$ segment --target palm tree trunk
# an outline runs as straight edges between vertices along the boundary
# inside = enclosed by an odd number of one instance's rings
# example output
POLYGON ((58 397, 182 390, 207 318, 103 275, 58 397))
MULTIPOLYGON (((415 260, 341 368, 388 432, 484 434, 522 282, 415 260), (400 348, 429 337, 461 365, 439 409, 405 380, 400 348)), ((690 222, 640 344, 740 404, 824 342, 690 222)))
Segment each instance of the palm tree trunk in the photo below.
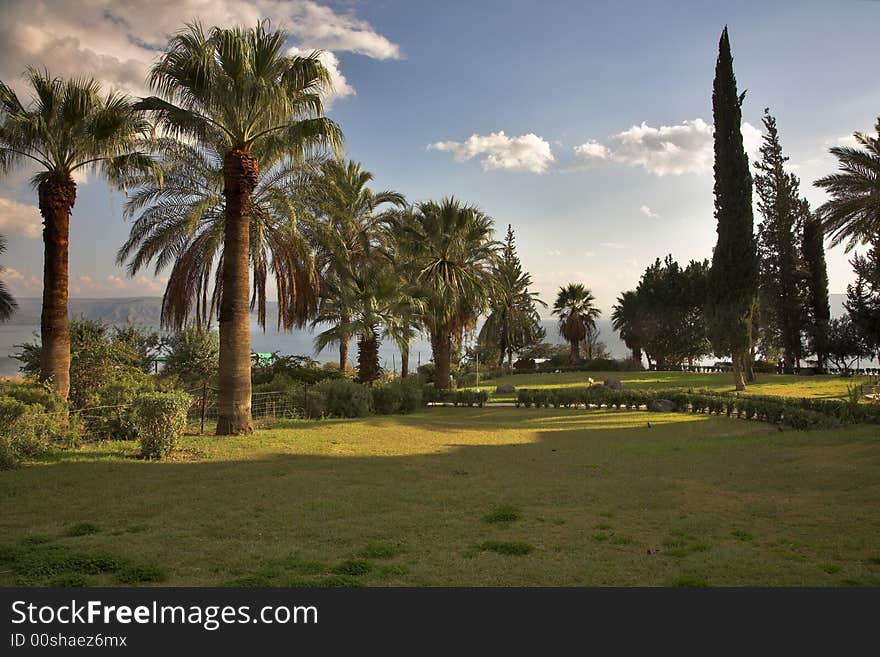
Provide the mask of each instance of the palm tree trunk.
POLYGON ((44 266, 43 297, 41 319, 41 347, 40 380, 51 384, 58 395, 67 400, 70 388, 70 337, 68 323, 69 241, 69 229, 70 217, 76 198, 76 185, 70 177, 61 179, 53 178, 42 180, 38 189, 40 211, 43 218, 44 266))
POLYGON ((401 359, 401 378, 407 378, 409 374, 409 347, 408 343, 405 347, 400 349, 401 359))
POLYGON ((375 333, 370 334, 372 335, 361 336, 358 341, 358 374, 357 381, 360 383, 365 383, 369 384, 378 379, 380 374, 378 351, 378 339, 375 333))
POLYGON ((434 384, 437 389, 449 389, 451 386, 450 369, 451 351, 451 336, 446 333, 436 335, 432 334, 431 338, 433 357, 435 368, 434 384))
POLYGON ((234 148, 224 157, 224 178, 226 206, 222 279, 222 292, 219 321, 220 338, 218 412, 216 435, 253 434, 253 424, 251 414, 251 362, 249 288, 249 240, 251 195, 258 181, 258 162, 249 152, 234 148))
MULTIPOLYGON (((344 374, 346 370, 348 362, 349 342, 349 337, 345 336, 339 338, 339 363, 340 371, 344 374)), ((340 323, 341 325, 349 323, 351 319, 350 316, 347 312, 342 312, 340 318, 340 323)))
POLYGON ((576 363, 579 359, 579 349, 578 345, 579 341, 577 340, 572 340, 570 343, 570 359, 571 363, 576 363))
POLYGON ((745 359, 745 353, 734 353, 732 356, 733 371, 735 387, 736 391, 744 391, 745 389, 744 371, 745 359))

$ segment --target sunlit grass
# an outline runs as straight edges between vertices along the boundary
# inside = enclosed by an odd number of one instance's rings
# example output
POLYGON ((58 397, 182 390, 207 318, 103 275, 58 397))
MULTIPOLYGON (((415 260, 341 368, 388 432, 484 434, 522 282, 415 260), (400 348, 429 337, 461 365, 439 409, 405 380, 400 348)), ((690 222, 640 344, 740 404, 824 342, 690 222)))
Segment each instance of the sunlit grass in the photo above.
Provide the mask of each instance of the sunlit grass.
MULTIPOLYGON (((568 388, 585 386, 589 377, 599 383, 607 379, 619 379, 624 387, 639 390, 653 390, 677 388, 699 390, 734 391, 732 375, 728 373, 644 372, 570 372, 508 375, 492 379, 481 380, 480 387, 490 391, 490 401, 515 401, 515 393, 494 393, 495 386, 502 384, 511 384, 519 388, 568 388)), ((846 399, 847 387, 869 382, 867 377, 842 377, 835 375, 804 376, 771 374, 758 374, 756 382, 747 386, 746 394, 773 395, 838 399, 846 399)))
POLYGON ((649 585, 706 583, 712 585, 839 585, 845 581, 880 586, 880 441, 873 426, 817 432, 783 431, 762 423, 692 415, 562 409, 437 409, 406 416, 376 417, 353 421, 290 422, 247 438, 186 437, 175 462, 144 462, 130 443, 94 444, 0 476, 0 584, 45 583, 43 558, 59 582, 71 584, 266 585, 347 586, 374 585, 649 585))

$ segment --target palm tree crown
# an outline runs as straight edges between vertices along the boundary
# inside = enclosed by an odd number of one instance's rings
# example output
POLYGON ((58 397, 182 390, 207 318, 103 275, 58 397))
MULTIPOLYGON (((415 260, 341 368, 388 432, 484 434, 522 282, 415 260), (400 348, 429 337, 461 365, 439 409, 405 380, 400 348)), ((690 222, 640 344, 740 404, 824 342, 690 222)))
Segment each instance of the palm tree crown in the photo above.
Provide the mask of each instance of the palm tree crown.
POLYGON ((821 219, 823 231, 831 237, 832 247, 847 241, 846 251, 850 250, 859 242, 867 244, 880 241, 880 116, 876 122, 877 137, 855 132, 855 138, 861 147, 835 146, 829 151, 838 158, 840 172, 820 178, 814 184, 825 189, 833 197, 818 208, 816 214, 821 219))
MULTIPOLYGON (((0 321, 7 321, 13 314, 17 308, 17 304, 15 300, 7 289, 3 281, 0 281, 0 321)), ((5 238, 0 235, 0 254, 5 253, 7 247, 5 238)), ((4 269, 0 267, 0 273, 4 269)))
POLYGON ((573 360, 577 360, 579 356, 579 343, 596 330, 596 320, 601 314, 600 310, 594 306, 595 298, 589 289, 582 284, 576 283, 572 283, 560 288, 551 313, 559 317, 559 334, 571 344, 571 354, 573 360))

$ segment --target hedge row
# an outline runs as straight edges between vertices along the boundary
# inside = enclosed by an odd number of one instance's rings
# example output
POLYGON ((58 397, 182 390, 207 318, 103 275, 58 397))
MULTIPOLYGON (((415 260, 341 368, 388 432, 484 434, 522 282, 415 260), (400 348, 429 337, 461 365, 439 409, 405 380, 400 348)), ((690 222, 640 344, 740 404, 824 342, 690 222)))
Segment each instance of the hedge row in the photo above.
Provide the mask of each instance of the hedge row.
POLYGON ((633 390, 610 390, 600 387, 585 388, 535 389, 523 389, 518 392, 517 407, 584 407, 638 409, 660 399, 672 401, 675 411, 720 415, 783 424, 798 429, 813 429, 833 427, 843 422, 852 421, 856 411, 850 415, 825 413, 820 410, 832 408, 819 405, 812 407, 803 407, 799 400, 777 397, 738 396, 719 393, 697 393, 678 390, 661 391, 633 390))
POLYGON ((471 407, 475 406, 482 407, 488 399, 488 393, 484 390, 477 391, 473 390, 449 390, 437 389, 430 385, 424 387, 422 401, 426 404, 432 403, 436 404, 443 403, 451 403, 455 406, 464 406, 471 407))
MULTIPOLYGON (((789 406, 819 413, 836 419, 843 423, 861 423, 880 424, 880 405, 855 403, 850 401, 813 398, 793 398, 769 396, 749 395, 750 399, 757 401, 772 402, 778 403, 782 402, 789 406)), ((711 396, 727 397, 734 396, 734 393, 727 393, 711 391, 700 393, 711 396)))

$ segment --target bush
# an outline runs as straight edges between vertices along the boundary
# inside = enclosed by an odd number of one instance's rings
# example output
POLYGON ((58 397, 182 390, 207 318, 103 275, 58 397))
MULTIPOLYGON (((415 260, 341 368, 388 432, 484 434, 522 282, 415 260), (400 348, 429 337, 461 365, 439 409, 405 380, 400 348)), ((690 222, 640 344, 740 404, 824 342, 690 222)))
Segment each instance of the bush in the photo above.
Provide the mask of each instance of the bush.
POLYGON ((184 392, 177 391, 165 393, 155 392, 140 394, 133 402, 134 417, 143 457, 159 459, 167 455, 174 449, 177 440, 182 434, 186 426, 187 413, 192 403, 192 398, 184 392))
POLYGON ((427 363, 417 367, 417 373, 421 381, 426 384, 430 384, 434 383, 435 371, 436 369, 434 363, 427 363))
POLYGON ((536 363, 534 359, 522 357, 513 363, 513 367, 515 370, 520 371, 533 372, 536 368, 536 363))
POLYGON ((365 417, 371 413, 371 390, 365 386, 346 379, 329 379, 315 386, 315 390, 323 396, 326 413, 331 416, 348 418, 365 417))
POLYGON ((102 385, 92 391, 88 399, 88 406, 81 415, 86 431, 90 436, 101 439, 120 440, 133 440, 137 438, 137 428, 133 414, 132 404, 138 395, 155 390, 155 382, 149 375, 130 370, 122 370, 102 385))
POLYGON ((53 438, 60 434, 59 416, 47 414, 45 407, 38 403, 29 404, 9 396, 1 396, 0 401, 0 469, 7 469, 17 466, 21 460, 39 456, 47 451, 53 438))
POLYGON ((399 412, 402 403, 400 388, 389 383, 384 385, 378 385, 371 388, 372 406, 375 413, 385 415, 389 415, 399 412))

